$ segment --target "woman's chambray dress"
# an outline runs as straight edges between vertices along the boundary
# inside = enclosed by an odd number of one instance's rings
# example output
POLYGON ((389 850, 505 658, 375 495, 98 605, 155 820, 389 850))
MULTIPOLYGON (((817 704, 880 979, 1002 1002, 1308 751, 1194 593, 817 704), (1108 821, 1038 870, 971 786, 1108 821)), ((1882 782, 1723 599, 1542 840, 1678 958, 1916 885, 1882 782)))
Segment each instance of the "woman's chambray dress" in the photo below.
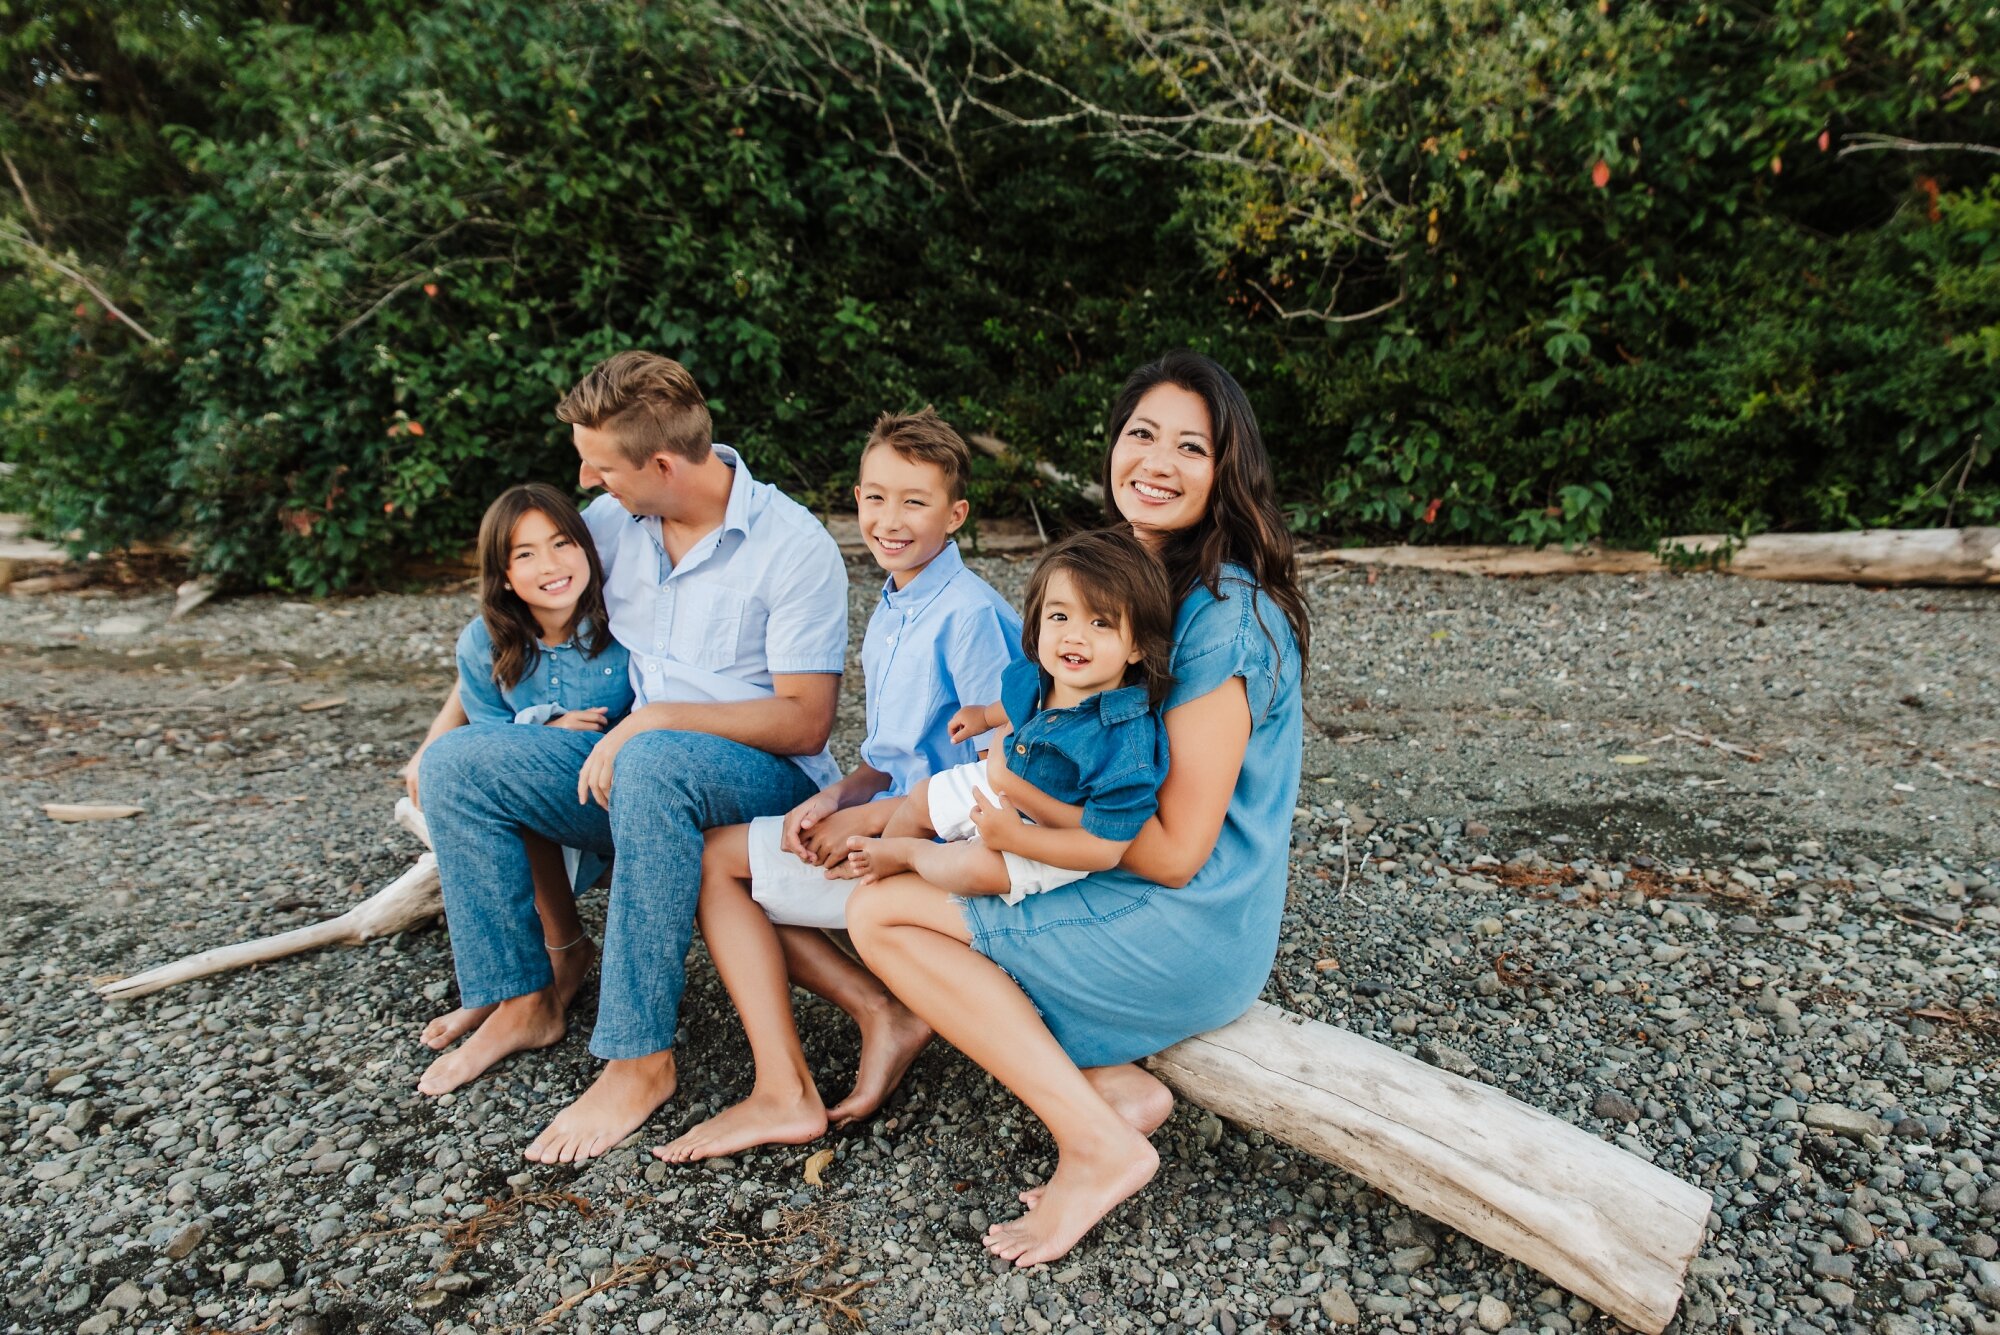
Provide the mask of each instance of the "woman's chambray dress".
MULTIPOLYGON (((1120 869, 1099 873, 1009 906, 996 897, 966 898, 962 907, 976 948, 1019 982, 1069 1056, 1082 1068, 1133 1061, 1237 1018, 1257 999, 1273 964, 1287 888, 1292 820, 1300 782, 1302 721, 1301 664, 1295 640, 1282 612, 1239 566, 1224 566, 1218 598, 1199 584, 1183 603, 1175 621, 1174 686, 1164 712, 1204 696, 1235 676, 1244 680, 1253 725, 1244 760, 1213 854, 1186 887, 1165 888, 1120 869)), ((1172 764, 1202 764, 1201 757, 1175 754, 1172 764)))

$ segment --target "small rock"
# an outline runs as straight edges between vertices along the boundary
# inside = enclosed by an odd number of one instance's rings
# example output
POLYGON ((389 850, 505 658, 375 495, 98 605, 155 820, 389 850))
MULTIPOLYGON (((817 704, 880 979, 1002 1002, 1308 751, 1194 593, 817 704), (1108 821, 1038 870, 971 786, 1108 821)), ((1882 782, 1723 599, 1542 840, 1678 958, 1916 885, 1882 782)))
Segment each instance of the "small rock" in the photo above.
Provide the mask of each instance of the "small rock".
POLYGON ((1818 1103, 1806 1107, 1803 1119, 1806 1126, 1859 1142, 1866 1135, 1886 1135, 1890 1129, 1889 1123, 1874 1115, 1832 1104, 1818 1103))
POLYGON ((432 1283, 431 1287, 440 1292, 456 1294, 470 1292, 475 1286, 475 1278, 471 1275, 455 1271, 438 1276, 432 1283))
POLYGON ((1419 1045, 1416 1055, 1422 1060, 1445 1071, 1469 1078, 1476 1078, 1479 1073, 1478 1065, 1466 1054, 1454 1048, 1432 1042, 1426 1042, 1419 1045))
POLYGON ((1856 1291, 1847 1284, 1836 1281, 1824 1281, 1815 1286, 1815 1293, 1830 1306, 1836 1309, 1844 1309, 1852 1307, 1856 1299, 1856 1291))
POLYGON ((1598 1117, 1628 1123, 1636 1122, 1641 1116, 1640 1110, 1630 1099, 1615 1091, 1607 1090, 1599 1093, 1593 1102, 1592 1113, 1598 1117))
POLYGON ((121 1283, 104 1298, 99 1305, 103 1308, 114 1308, 121 1312, 128 1313, 142 1305, 145 1300, 144 1293, 136 1283, 128 1280, 121 1283))
POLYGON ((1360 1313, 1351 1296, 1345 1288, 1335 1287, 1322 1292, 1319 1299, 1319 1305, 1327 1321, 1335 1325, 1358 1325, 1361 1318, 1360 1313))
POLYGON ((1858 1248, 1865 1248, 1873 1245, 1875 1238, 1875 1228, 1859 1210, 1848 1208, 1842 1210, 1836 1218, 1836 1226, 1850 1244, 1858 1248))
POLYGON ((274 1290, 282 1286, 286 1280, 285 1266, 280 1261, 270 1261, 251 1266, 247 1272, 245 1281, 250 1287, 263 1290, 274 1290))
POLYGON ((92 633, 101 636, 123 636, 143 633, 150 624, 146 617, 133 615, 111 617, 99 622, 92 629, 92 633))
POLYGON ((101 1311, 78 1325, 76 1335, 105 1335, 117 1325, 119 1317, 116 1311, 101 1311))
POLYGON ((1480 1296, 1476 1311, 1476 1319, 1479 1326, 1487 1332, 1498 1332, 1505 1328, 1512 1320, 1511 1308, 1504 1302, 1491 1294, 1480 1296))
POLYGON ((202 1244, 208 1231, 208 1225, 205 1220, 197 1219, 184 1226, 176 1232, 166 1246, 165 1253, 170 1260, 183 1260, 202 1244))
POLYGON ((1390 1260, 1392 1269, 1399 1274, 1412 1274, 1430 1264, 1435 1258, 1435 1254, 1429 1246, 1416 1246, 1397 1250, 1391 1254, 1390 1260))

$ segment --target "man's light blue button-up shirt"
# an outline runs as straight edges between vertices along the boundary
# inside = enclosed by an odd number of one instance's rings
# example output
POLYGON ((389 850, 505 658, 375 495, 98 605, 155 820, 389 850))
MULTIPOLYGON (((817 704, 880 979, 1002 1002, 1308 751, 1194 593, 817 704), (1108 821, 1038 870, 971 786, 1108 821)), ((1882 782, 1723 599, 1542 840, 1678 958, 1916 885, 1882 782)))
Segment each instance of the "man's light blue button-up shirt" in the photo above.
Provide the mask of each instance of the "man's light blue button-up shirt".
MULTIPOLYGON (((735 450, 716 444, 716 455, 735 470, 723 523, 684 554, 677 566, 667 557, 658 517, 632 515, 608 494, 593 501, 583 513, 603 566, 605 603, 613 634, 630 652, 635 708, 657 702, 733 702, 772 697, 774 674, 842 673, 847 639, 847 574, 838 546, 815 516, 772 485, 755 481, 735 450)), ((791 757, 821 787, 840 776, 827 749, 813 755, 791 757)))
POLYGON ((901 796, 928 775, 974 760, 986 737, 954 745, 949 739, 948 722, 961 706, 997 701, 1004 670, 1021 655, 1021 618, 990 585, 965 566, 955 543, 950 543, 902 590, 888 578, 866 629, 861 655, 865 681, 867 732, 860 754, 863 762, 890 776, 893 785, 883 796, 901 796))

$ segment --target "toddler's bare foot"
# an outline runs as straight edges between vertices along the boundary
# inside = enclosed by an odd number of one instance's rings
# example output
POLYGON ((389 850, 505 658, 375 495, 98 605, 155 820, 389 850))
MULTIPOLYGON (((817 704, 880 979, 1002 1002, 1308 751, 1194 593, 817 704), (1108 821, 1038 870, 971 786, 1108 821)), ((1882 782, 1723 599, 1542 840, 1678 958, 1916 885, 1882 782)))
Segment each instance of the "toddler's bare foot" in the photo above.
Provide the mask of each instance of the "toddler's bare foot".
POLYGON ((1054 1260, 1068 1253, 1105 1215, 1148 1183, 1158 1169, 1158 1155, 1146 1138, 1121 1123, 1091 1147, 1066 1149, 1038 1202, 1021 1218, 989 1227, 983 1241, 988 1251, 1022 1268, 1054 1260))
POLYGON ((549 1046, 561 1041, 566 1031, 563 1009, 552 987, 499 1003, 463 1044, 434 1061, 419 1080, 418 1091, 433 1096, 446 1093, 472 1080, 504 1058, 516 1052, 549 1046))
POLYGON ((912 869, 912 859, 917 848, 928 842, 908 837, 871 838, 853 836, 848 839, 848 861, 865 880, 877 880, 912 869))
POLYGON ((655 1157, 667 1162, 682 1163, 734 1154, 746 1149, 767 1144, 802 1144, 819 1138, 827 1130, 827 1114, 817 1092, 809 1084, 802 1090, 777 1093, 756 1090, 745 1100, 704 1121, 670 1143, 652 1150, 655 1157))
POLYGON ((669 1049, 640 1058, 610 1060, 597 1080, 583 1095, 562 1111, 526 1149, 525 1158, 542 1163, 572 1162, 605 1154, 639 1129, 655 1110, 674 1094, 676 1083, 674 1055, 669 1049))
POLYGON ((931 1028, 899 1001, 885 992, 874 1005, 857 1017, 861 1044, 858 1071, 852 1091, 826 1114, 836 1127, 871 1116, 895 1089, 913 1061, 934 1034, 931 1028))
POLYGON ((483 1023, 497 1008, 493 1005, 474 1008, 460 1008, 430 1020, 421 1033, 420 1040, 425 1046, 435 1051, 441 1051, 483 1023))

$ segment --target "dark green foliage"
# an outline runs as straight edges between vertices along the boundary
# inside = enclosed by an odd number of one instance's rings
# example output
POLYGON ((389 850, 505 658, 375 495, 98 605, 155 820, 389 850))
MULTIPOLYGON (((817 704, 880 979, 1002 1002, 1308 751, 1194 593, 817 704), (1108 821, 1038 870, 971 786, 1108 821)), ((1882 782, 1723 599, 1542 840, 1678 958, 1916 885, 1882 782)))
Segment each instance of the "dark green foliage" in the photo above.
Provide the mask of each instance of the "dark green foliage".
MULTIPOLYGON (((1859 132, 1990 143, 1996 19, 1925 16, 1854 0, 1743 9, 1375 3, 1330 18, 1234 7, 1213 26, 1172 5, 1093 12, 1037 3, 879 5, 862 29, 805 0, 736 4, 455 0, 426 8, 334 0, 139 8, 0 0, 6 149, 26 187, 0 203, 0 361, 13 373, 0 405, 9 502, 94 546, 181 533, 204 567, 244 580, 318 592, 391 578, 410 559, 464 550, 485 502, 508 481, 574 475, 552 403, 598 357, 638 345, 686 360, 715 401, 719 435, 802 500, 838 506, 873 415, 930 401, 955 422, 1089 476, 1101 451, 1102 413, 1129 367, 1175 344, 1207 350, 1239 374, 1259 406, 1299 526, 1365 537, 1649 541, 1673 531, 1990 521, 2000 508, 1991 457, 2000 437, 2000 205, 1990 156, 1960 151, 1835 152, 1859 132), (1274 118, 1247 129, 1224 113, 1261 77, 1274 118), (1226 39, 1268 52, 1293 79, 1215 57, 1226 39), (90 278, 157 342, 143 340, 57 265, 90 278)), ((1061 506, 1023 471, 981 463, 977 510, 1061 506)))

